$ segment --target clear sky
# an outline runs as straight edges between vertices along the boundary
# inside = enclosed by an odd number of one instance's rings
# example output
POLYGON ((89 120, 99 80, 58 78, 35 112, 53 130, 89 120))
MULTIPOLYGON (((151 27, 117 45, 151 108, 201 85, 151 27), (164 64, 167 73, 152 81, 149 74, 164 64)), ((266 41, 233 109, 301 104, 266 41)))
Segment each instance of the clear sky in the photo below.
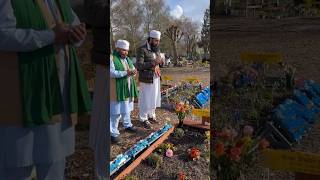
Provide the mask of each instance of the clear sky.
POLYGON ((202 23, 205 10, 206 9, 208 9, 210 5, 210 0, 165 0, 166 5, 168 5, 169 6, 171 11, 170 13, 172 17, 178 18, 182 16, 180 15, 183 15, 190 18, 194 21, 199 23, 200 24, 202 23))

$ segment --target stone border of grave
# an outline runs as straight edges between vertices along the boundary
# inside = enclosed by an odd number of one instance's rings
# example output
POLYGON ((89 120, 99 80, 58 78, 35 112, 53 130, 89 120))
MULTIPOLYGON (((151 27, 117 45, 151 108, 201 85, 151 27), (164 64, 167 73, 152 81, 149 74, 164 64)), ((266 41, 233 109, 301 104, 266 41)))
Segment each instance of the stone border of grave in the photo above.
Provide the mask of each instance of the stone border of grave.
MULTIPOLYGON (((130 164, 126 165, 127 161, 123 166, 127 166, 125 168, 119 172, 115 173, 111 176, 115 176, 114 179, 116 180, 120 180, 131 172, 145 159, 161 144, 165 141, 174 130, 177 125, 178 124, 173 124, 175 125, 171 125, 169 129, 163 134, 159 137, 153 142, 149 144, 147 144, 147 139, 152 136, 153 132, 151 135, 144 139, 138 142, 132 147, 136 147, 140 145, 140 144, 146 146, 139 149, 144 149, 140 152, 138 152, 136 157, 128 157, 125 159, 131 159, 127 162, 132 161, 130 164), (134 158, 132 159, 129 158, 134 158)), ((127 153, 130 151, 134 150, 134 148, 130 148, 126 153, 127 153)), ((165 128, 166 124, 163 128, 165 128)), ((154 132, 157 133, 157 132, 158 131, 154 132)), ((118 171, 120 169, 119 167, 118 171)))

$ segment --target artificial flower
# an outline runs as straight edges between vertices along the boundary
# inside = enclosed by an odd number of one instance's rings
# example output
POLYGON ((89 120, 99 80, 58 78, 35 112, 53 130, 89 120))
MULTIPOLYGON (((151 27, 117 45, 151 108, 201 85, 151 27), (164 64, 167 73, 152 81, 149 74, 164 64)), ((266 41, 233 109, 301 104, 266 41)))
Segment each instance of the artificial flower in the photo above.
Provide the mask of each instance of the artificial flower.
POLYGON ((243 132, 244 136, 252 136, 252 135, 254 131, 253 127, 248 125, 247 125, 245 126, 244 127, 243 132))
POLYGON ((225 153, 225 151, 224 144, 219 142, 215 145, 215 153, 217 157, 219 157, 225 153))
POLYGON ((167 149, 166 152, 166 157, 170 157, 169 158, 173 157, 173 151, 171 149, 167 149))

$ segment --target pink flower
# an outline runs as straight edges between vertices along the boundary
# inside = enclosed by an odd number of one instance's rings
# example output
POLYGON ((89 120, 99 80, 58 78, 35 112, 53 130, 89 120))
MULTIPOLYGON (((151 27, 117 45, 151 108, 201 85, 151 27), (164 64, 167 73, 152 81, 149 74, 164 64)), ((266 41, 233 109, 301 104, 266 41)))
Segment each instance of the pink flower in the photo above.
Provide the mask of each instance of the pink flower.
POLYGON ((171 149, 167 149, 166 152, 166 157, 167 157, 171 158, 173 155, 173 151, 171 149))
POLYGON ((254 130, 252 126, 247 125, 245 126, 244 127, 243 132, 244 136, 251 136, 253 134, 254 130))

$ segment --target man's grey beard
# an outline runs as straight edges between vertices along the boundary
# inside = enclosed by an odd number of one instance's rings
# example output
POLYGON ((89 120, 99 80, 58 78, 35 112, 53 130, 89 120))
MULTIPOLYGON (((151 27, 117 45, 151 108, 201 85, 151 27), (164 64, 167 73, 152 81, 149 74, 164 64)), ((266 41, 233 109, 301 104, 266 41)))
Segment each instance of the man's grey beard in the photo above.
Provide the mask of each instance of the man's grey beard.
POLYGON ((124 59, 128 57, 124 55, 122 55, 120 54, 120 57, 124 59))

